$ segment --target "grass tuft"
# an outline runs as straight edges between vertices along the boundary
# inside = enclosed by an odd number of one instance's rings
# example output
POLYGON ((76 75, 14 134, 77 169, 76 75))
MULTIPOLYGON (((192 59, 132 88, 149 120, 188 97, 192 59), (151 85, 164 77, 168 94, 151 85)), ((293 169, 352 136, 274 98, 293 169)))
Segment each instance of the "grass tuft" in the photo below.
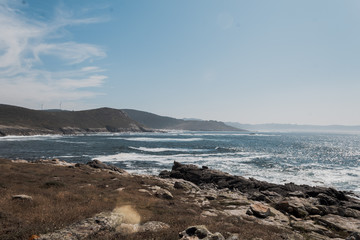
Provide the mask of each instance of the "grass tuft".
POLYGON ((45 182, 44 185, 45 188, 56 187, 65 187, 65 184, 63 182, 55 181, 47 181, 49 182, 45 182))

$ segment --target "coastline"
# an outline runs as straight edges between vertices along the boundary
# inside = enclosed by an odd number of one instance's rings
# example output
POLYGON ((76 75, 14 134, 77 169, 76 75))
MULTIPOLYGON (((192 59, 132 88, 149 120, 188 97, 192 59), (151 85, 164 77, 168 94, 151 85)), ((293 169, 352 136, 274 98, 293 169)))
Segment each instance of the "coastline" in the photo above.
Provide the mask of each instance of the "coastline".
POLYGON ((114 133, 90 133, 74 135, 45 135, 23 136, 8 136, 0 138, 1 156, 5 158, 35 160, 41 158, 57 158, 72 162, 85 163, 94 159, 98 159, 104 162, 113 163, 133 173, 157 174, 162 170, 171 168, 173 161, 196 164, 198 163, 236 175, 247 177, 253 177, 263 181, 281 184, 288 182, 318 186, 332 187, 345 191, 352 191, 359 195, 359 168, 357 160, 359 148, 356 144, 360 139, 359 137, 329 135, 263 134, 253 135, 249 134, 193 132, 177 132, 163 133, 122 132, 114 133))
MULTIPOLYGON (((125 236, 129 239, 178 239, 178 233, 193 225, 204 225, 212 232, 219 232, 224 237, 219 239, 252 239, 256 237, 263 239, 325 239, 347 239, 350 235, 360 231, 360 202, 345 193, 334 189, 306 187, 293 184, 282 186, 231 175, 204 167, 174 163, 172 171, 162 172, 159 177, 149 175, 129 174, 119 168, 98 162, 94 162, 86 164, 73 164, 58 160, 43 160, 31 163, 24 160, 9 160, 1 159, 0 166, 6 171, 2 171, 2 178, 15 174, 12 179, 16 182, 2 181, 1 189, 5 193, 1 199, 2 204, 20 208, 18 200, 11 199, 11 195, 22 194, 32 196, 32 201, 20 200, 21 204, 27 205, 29 211, 41 202, 39 197, 51 191, 58 193, 48 199, 50 202, 66 200, 58 197, 61 192, 68 192, 68 201, 71 197, 70 188, 80 191, 86 191, 88 187, 93 192, 101 191, 107 202, 113 202, 103 209, 99 208, 91 213, 81 214, 78 218, 42 231, 34 229, 32 233, 44 239, 52 234, 74 230, 73 225, 85 220, 105 212, 112 212, 119 207, 130 205, 132 209, 141 214, 141 220, 136 223, 120 223, 114 228, 93 232, 82 239, 101 239, 105 236, 125 236), (170 226, 154 231, 140 231, 154 221, 165 223, 155 226, 170 226), (166 211, 160 211, 159 206, 165 207, 166 211), (34 179, 36 174, 42 177, 34 179), (16 177, 19 173, 23 178, 16 177), (219 220, 224 223, 219 225, 219 220), (149 205, 149 201, 155 203, 149 205), (26 190, 28 184, 30 188, 26 190), (103 181, 95 183, 90 182, 103 181)), ((10 220, 11 213, 1 211, 2 220, 10 220)), ((94 204, 104 203, 104 199, 94 199, 94 204)), ((64 220, 58 219, 59 223, 64 220)), ((14 239, 10 237, 5 239, 14 239)))
POLYGON ((154 130, 142 127, 122 128, 90 128, 82 129, 84 128, 65 127, 57 129, 35 128, 30 128, 18 126, 0 126, 0 137, 9 136, 29 136, 52 135, 73 135, 96 134, 115 133, 138 132, 154 132, 154 130))

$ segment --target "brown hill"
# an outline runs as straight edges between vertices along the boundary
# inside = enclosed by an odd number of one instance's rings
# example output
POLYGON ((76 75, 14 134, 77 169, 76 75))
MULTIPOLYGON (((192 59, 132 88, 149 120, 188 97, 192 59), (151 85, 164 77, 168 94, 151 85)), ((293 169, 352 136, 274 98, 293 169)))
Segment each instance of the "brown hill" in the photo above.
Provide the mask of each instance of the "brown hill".
POLYGON ((21 135, 44 134, 68 134, 94 132, 111 132, 134 131, 144 131, 146 130, 139 124, 127 116, 123 111, 109 108, 103 108, 81 111, 63 111, 59 110, 51 111, 47 111, 33 110, 25 108, 0 104, 0 135, 21 135))
POLYGON ((147 112, 129 109, 123 109, 129 116, 131 118, 147 127, 155 129, 166 129, 196 131, 245 131, 245 130, 229 126, 222 122, 216 121, 191 120, 185 120, 162 116, 147 112))

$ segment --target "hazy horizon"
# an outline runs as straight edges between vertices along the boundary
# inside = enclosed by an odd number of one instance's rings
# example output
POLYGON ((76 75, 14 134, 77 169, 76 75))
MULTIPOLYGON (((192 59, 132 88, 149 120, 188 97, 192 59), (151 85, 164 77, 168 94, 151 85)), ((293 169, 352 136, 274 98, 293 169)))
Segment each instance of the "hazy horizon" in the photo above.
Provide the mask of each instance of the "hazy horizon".
POLYGON ((105 1, 96 0, 79 2, 67 0, 57 1, 42 1, 0 0, 0 103, 20 106, 35 109, 56 109, 79 110, 103 107, 135 109, 177 118, 193 118, 250 124, 264 124, 268 123, 310 125, 340 125, 353 126, 360 125, 360 114, 358 110, 360 83, 360 32, 358 28, 360 21, 360 2, 327 0, 311 1, 215 1, 209 0, 189 1, 105 1))

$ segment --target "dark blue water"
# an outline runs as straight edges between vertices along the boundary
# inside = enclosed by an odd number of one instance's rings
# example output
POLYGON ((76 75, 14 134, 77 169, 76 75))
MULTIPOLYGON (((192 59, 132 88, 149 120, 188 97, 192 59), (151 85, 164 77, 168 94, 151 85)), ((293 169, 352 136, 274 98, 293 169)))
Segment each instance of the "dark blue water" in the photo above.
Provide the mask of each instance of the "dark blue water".
POLYGON ((79 162, 84 163, 93 159, 98 159, 105 162, 110 162, 131 172, 155 174, 162 170, 171 168, 173 161, 204 165, 237 175, 245 176, 276 183, 293 182, 300 184, 320 185, 331 186, 343 190, 350 190, 360 194, 360 135, 350 134, 289 133, 242 134, 229 132, 225 133, 193 132, 173 132, 169 133, 147 133, 107 134, 76 136, 43 136, 21 137, 6 137, 0 138, 0 157, 32 160, 42 158, 58 158, 72 162, 79 162))

